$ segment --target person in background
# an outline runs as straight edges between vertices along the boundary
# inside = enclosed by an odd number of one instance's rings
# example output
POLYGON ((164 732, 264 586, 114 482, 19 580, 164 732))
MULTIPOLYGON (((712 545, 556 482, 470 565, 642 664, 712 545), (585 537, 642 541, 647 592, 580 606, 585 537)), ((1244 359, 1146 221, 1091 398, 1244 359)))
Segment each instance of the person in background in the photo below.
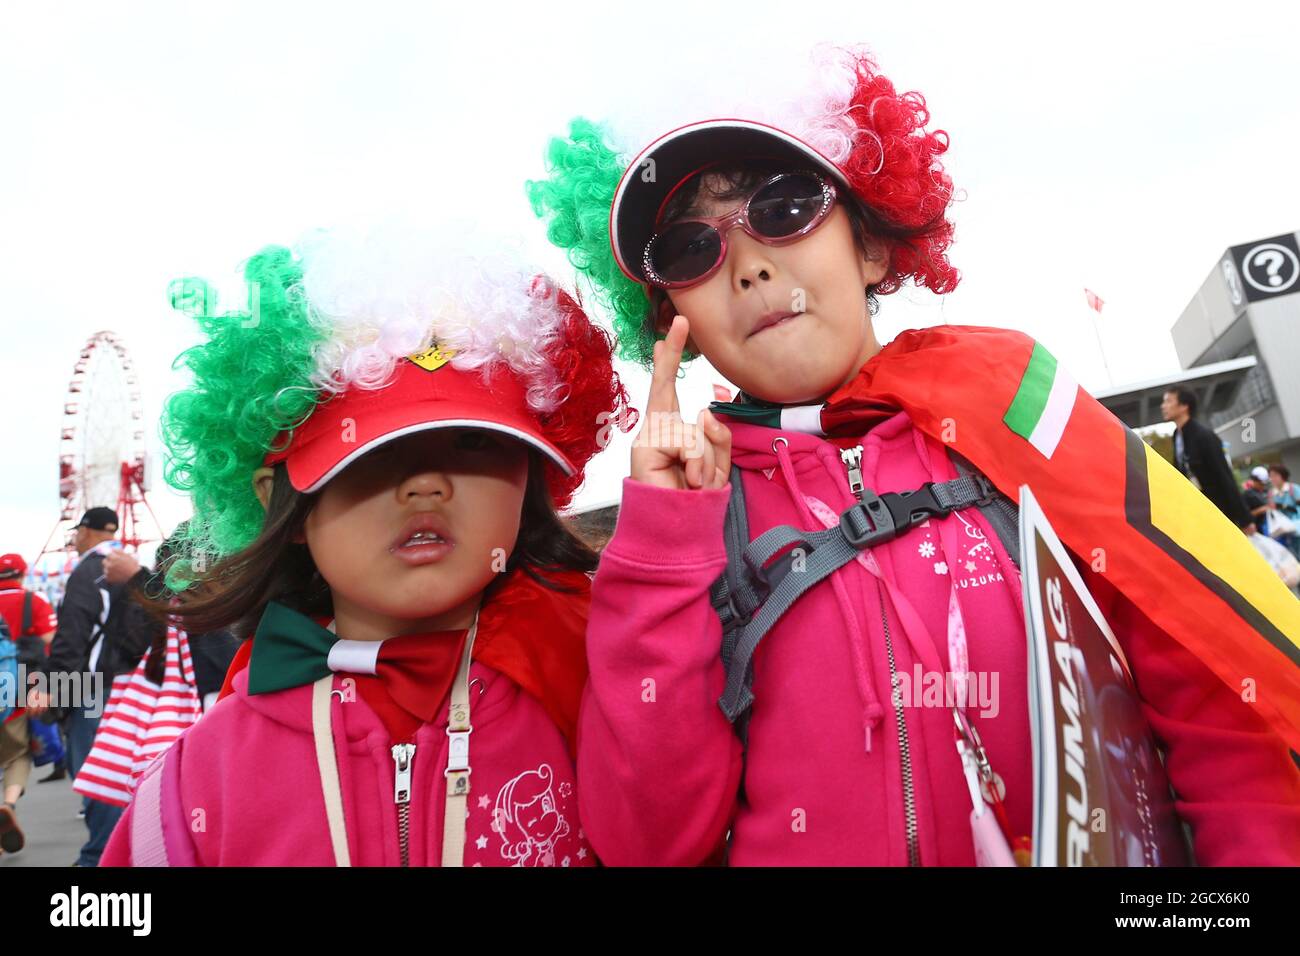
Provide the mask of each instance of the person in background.
POLYGON ((1164 420, 1175 423, 1177 427, 1174 437, 1175 465, 1185 475, 1239 528, 1251 522, 1232 472, 1224 453, 1221 440, 1211 429, 1196 419, 1197 399, 1194 393, 1186 387, 1179 386, 1170 389, 1164 393, 1161 409, 1164 420))
MULTIPOLYGON (((21 850, 25 844, 24 834, 18 823, 16 812, 17 802, 25 790, 32 763, 29 753, 28 718, 21 707, 3 707, 7 714, 0 726, 0 792, 4 796, 0 807, 0 855, 6 852, 15 853, 21 850)), ((4 619, 0 618, 0 653, 4 653, 6 669, 13 664, 14 651, 8 625, 4 619)))
MULTIPOLYGON (((28 565, 19 553, 0 554, 0 612, 18 649, 19 660, 31 674, 41 669, 57 628, 57 618, 53 609, 44 596, 23 586, 23 581, 28 565)), ((62 779, 67 776, 65 760, 57 759, 51 773, 37 782, 41 783, 62 779)), ((30 730, 44 739, 49 740, 48 734, 58 735, 57 728, 32 723, 30 730)))
MULTIPOLYGON (((119 526, 117 512, 105 506, 88 509, 76 527, 73 543, 80 558, 68 579, 58 615, 58 626, 46 662, 47 690, 29 696, 29 715, 38 716, 52 705, 66 711, 68 771, 74 778, 91 747, 107 697, 107 689, 116 674, 133 668, 149 644, 149 632, 140 628, 127 607, 114 609, 124 597, 124 585, 107 581, 106 561, 118 544, 113 540, 119 526), (79 700, 50 700, 50 690, 56 687, 79 689, 79 700)), ((122 809, 95 800, 85 800, 84 809, 88 835, 75 866, 95 866, 122 809)))
POLYGON ((1252 525, 1243 529, 1251 543, 1270 565, 1294 595, 1300 598, 1300 563, 1292 553, 1277 541, 1254 530, 1252 525))
POLYGON ((1262 466, 1256 466, 1252 470, 1244 486, 1242 497, 1244 503, 1259 534, 1266 536, 1270 536, 1268 514, 1270 507, 1270 485, 1268 471, 1262 466))
MULTIPOLYGON (((1290 472, 1286 466, 1279 464, 1268 465, 1269 480, 1272 486, 1272 499, 1274 507, 1300 528, 1300 493, 1290 481, 1290 472)), ((1296 557, 1300 559, 1300 533, 1293 532, 1278 538, 1296 557)))
POLYGON ((26 561, 18 553, 0 554, 0 614, 9 625, 12 639, 21 646, 22 637, 36 637, 47 647, 53 639, 57 626, 57 618, 53 608, 40 593, 26 589, 22 582, 27 569, 26 561))
MULTIPOLYGON (((195 685, 205 712, 213 706, 222 687, 228 670, 241 643, 228 628, 195 635, 187 635, 195 676, 195 685)), ((133 596, 136 585, 150 599, 161 600, 167 592, 164 580, 168 564, 176 557, 176 549, 184 534, 188 522, 182 522, 167 540, 159 546, 155 555, 155 568, 152 574, 141 566, 135 557, 124 552, 115 552, 106 562, 106 579, 111 583, 124 583, 128 585, 127 596, 133 596)), ((166 643, 166 627, 159 622, 151 622, 151 648, 157 651, 166 643)))
POLYGON ((202 714, 187 636, 166 615, 147 612, 170 603, 173 596, 165 587, 165 571, 174 554, 175 538, 163 542, 156 551, 157 572, 149 573, 132 555, 117 551, 105 561, 105 576, 108 583, 127 585, 121 603, 131 611, 133 643, 137 646, 147 638, 147 648, 133 670, 115 676, 92 748, 82 764, 72 789, 88 799, 123 809, 131 802, 140 774, 202 714))

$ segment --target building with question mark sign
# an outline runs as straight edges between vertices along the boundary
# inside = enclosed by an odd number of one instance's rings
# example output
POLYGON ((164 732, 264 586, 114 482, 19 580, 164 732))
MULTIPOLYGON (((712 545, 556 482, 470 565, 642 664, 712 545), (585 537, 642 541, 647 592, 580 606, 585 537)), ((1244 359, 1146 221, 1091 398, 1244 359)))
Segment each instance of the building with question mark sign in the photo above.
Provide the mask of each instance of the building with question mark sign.
POLYGON ((1300 242, 1294 232, 1229 247, 1223 252, 1170 331, 1183 371, 1177 374, 1097 392, 1096 397, 1130 427, 1140 428, 1161 422, 1160 403, 1166 389, 1180 384, 1192 389, 1199 399, 1198 417, 1223 439, 1226 454, 1235 461, 1280 462, 1300 477, 1300 242))
POLYGON ((1242 281, 1246 300, 1251 303, 1269 299, 1276 296, 1300 292, 1300 248, 1295 234, 1286 234, 1258 242, 1234 247, 1230 251, 1242 281))

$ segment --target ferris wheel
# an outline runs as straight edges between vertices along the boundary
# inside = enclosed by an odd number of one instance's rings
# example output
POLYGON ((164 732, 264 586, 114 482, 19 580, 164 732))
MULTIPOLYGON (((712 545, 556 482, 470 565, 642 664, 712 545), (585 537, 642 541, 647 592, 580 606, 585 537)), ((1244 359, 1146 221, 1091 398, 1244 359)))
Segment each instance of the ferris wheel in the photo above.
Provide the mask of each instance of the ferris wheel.
POLYGON ((145 495, 149 488, 143 409, 134 364, 124 344, 111 331, 100 331, 91 336, 79 353, 67 391, 62 414, 59 466, 60 519, 41 554, 68 549, 65 543, 46 550, 60 527, 75 521, 89 508, 104 506, 116 510, 120 520, 117 537, 124 547, 134 549, 153 537, 143 537, 136 509, 142 505, 158 527, 145 495))

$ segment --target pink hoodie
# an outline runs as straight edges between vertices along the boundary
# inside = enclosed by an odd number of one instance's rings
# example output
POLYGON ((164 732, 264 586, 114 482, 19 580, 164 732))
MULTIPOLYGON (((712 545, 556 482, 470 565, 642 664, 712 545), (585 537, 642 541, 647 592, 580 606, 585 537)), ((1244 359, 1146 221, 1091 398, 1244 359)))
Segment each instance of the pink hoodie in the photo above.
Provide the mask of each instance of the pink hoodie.
MULTIPOLYGON (((310 685, 249 697, 247 669, 234 677, 234 691, 184 733, 162 759, 179 764, 164 769, 163 818, 170 861, 209 866, 271 865, 334 866, 334 861, 312 735, 310 685), (179 791, 179 806, 167 809, 169 789, 179 791)), ((495 670, 475 661, 471 668, 471 769, 465 856, 465 866, 587 866, 595 861, 578 821, 573 766, 562 735, 539 702, 495 670)), ((389 735, 376 714, 354 688, 346 703, 338 693, 331 699, 332 721, 351 861, 353 866, 396 866, 400 864, 398 817, 394 801, 395 766, 389 735)), ((416 734, 408 844, 410 866, 436 866, 441 858, 448 739, 446 704, 439 721, 423 725, 416 734)), ((117 825, 99 865, 131 866, 133 802, 117 825)), ((345 675, 335 675, 334 686, 342 691, 345 675)))
MULTIPOLYGON (((1032 833, 1032 769, 1027 697, 1027 656, 1018 574, 994 533, 974 508, 918 527, 873 551, 884 585, 860 562, 852 562, 800 598, 765 638, 754 661, 754 706, 741 788, 743 749, 717 704, 724 687, 719 624, 708 590, 726 564, 722 528, 730 487, 707 491, 662 490, 626 478, 619 521, 594 581, 587 641, 590 675, 579 724, 579 810, 594 847, 607 865, 696 865, 714 855, 731 829, 729 862, 736 865, 906 865, 909 860, 908 816, 915 820, 911 843, 922 865, 973 865, 969 795, 954 743, 951 710, 941 706, 915 706, 907 694, 900 728, 891 697, 891 664, 907 688, 917 674, 948 671, 947 616, 950 580, 954 580, 967 632, 970 671, 984 676, 983 706, 969 711, 996 772, 1005 780, 1007 812, 1015 835, 1032 833)), ((1285 746, 1238 696, 1088 568, 1084 576, 1130 658, 1150 725, 1168 748, 1167 769, 1201 864, 1300 864, 1300 775, 1285 746)), ((780 523, 820 530, 819 512, 839 513, 854 502, 837 445, 817 437, 732 422, 733 461, 742 468, 751 538, 780 523)), ((941 445, 919 433, 902 412, 860 438, 864 486, 879 492, 909 490, 956 474, 941 445)))

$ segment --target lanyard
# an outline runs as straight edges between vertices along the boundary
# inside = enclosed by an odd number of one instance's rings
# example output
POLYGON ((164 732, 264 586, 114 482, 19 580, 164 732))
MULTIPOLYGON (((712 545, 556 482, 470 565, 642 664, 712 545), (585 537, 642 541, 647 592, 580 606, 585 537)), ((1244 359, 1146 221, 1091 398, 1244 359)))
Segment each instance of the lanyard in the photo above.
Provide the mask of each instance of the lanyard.
MULTIPOLYGON (((463 867, 467 820, 466 801, 470 791, 469 739, 472 728, 470 720, 469 673, 478 620, 477 610, 468 634, 451 691, 448 728, 448 767, 443 771, 448 785, 445 804, 442 867, 463 867)), ((331 842, 336 866, 351 867, 343 808, 340 782, 332 731, 333 672, 313 683, 312 720, 314 745, 322 787, 331 842)), ((327 628, 334 632, 334 621, 327 628)))
MULTIPOLYGON (((939 522, 941 545, 948 564, 949 592, 947 618, 948 669, 956 700, 953 708, 955 745, 961 762, 972 804, 970 820, 978 865, 988 866, 1014 866, 1018 864, 1010 848, 1012 840, 1010 823, 1004 807, 1005 783, 993 770, 978 734, 965 712, 970 688, 970 674, 967 636, 955 582, 956 567, 952 561, 959 553, 956 541, 956 528, 953 521, 939 522)), ((907 604, 904 595, 896 594, 871 551, 867 550, 857 555, 856 560, 870 573, 883 583, 897 604, 907 604)), ((838 516, 821 500, 806 494, 804 499, 811 513, 827 528, 838 524, 838 516)), ((917 625, 924 629, 924 624, 917 617, 917 625)))
MULTIPOLYGON (((970 819, 978 866, 1017 866, 1017 857, 1010 847, 1016 845, 1023 860, 1028 854, 1027 839, 1015 840, 1004 803, 1005 785, 1001 777, 993 771, 979 734, 966 713, 971 687, 967 636, 955 578, 960 551, 957 541, 957 523, 967 526, 965 519, 953 513, 951 521, 941 522, 939 530, 940 543, 949 572, 949 594, 947 624, 949 659, 956 699, 953 709, 955 745, 961 760, 972 804, 970 819)), ((992 548, 987 536, 980 532, 987 547, 992 548)))

